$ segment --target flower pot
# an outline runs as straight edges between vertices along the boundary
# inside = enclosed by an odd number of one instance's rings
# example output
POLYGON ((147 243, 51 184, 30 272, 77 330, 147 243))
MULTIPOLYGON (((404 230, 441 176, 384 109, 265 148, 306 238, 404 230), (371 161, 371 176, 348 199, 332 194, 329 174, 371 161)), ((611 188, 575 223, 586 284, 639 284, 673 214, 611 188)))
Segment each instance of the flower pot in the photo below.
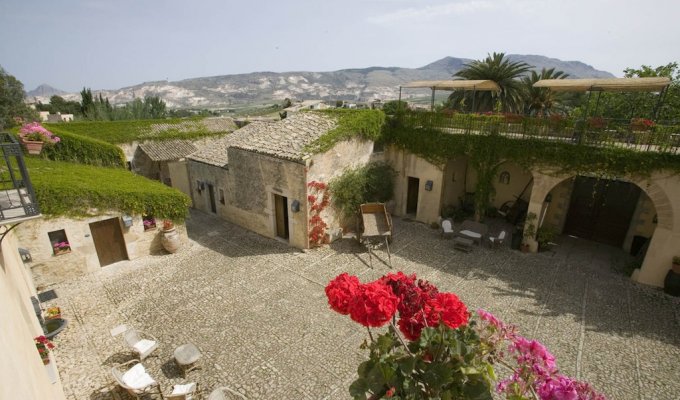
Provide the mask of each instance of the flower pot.
POLYGON ((675 273, 673 270, 669 270, 664 280, 664 292, 671 295, 676 296, 680 296, 680 274, 675 273))
POLYGON ((673 263, 672 266, 672 271, 676 273, 676 274, 680 274, 680 264, 676 263, 673 263))
POLYGON ((181 244, 180 237, 175 228, 167 230, 163 230, 162 233, 161 243, 164 249, 170 253, 174 253, 178 251, 181 244))
POLYGON ((45 358, 42 358, 43 363, 44 365, 48 365, 50 362, 49 357, 45 358))
POLYGON ((39 155, 41 152, 44 145, 44 142, 40 141, 31 141, 23 139, 21 139, 21 142, 24 146, 29 154, 35 155, 39 155))

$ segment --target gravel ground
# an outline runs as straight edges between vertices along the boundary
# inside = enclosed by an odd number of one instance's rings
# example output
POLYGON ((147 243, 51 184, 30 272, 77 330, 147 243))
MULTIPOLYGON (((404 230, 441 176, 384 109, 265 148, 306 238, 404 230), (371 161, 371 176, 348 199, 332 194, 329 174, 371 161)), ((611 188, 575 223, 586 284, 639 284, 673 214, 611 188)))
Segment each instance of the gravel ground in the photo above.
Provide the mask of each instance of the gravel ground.
MULTIPOLYGON (((109 330, 123 323, 155 335, 161 343, 154 356, 143 362, 167 394, 173 384, 196 381, 206 393, 219 386, 229 386, 251 399, 348 399, 348 389, 365 354, 359 348, 366 331, 328 308, 323 289, 328 281, 343 271, 358 275, 362 281, 372 280, 389 271, 386 252, 378 250, 371 269, 365 249, 349 239, 305 253, 194 210, 187 225, 191 240, 175 255, 150 256, 109 266, 96 273, 53 287, 59 296, 52 304, 61 306, 65 317, 70 320, 67 329, 55 339, 57 363, 68 399, 104 399, 126 397, 112 388, 111 365, 131 359, 120 337, 112 337, 109 330), (174 348, 190 341, 202 351, 201 367, 183 379, 172 358, 174 348)), ((677 399, 680 392, 680 302, 653 288, 637 285, 611 268, 627 260, 620 250, 563 236, 554 251, 530 255, 504 248, 494 250, 476 247, 468 254, 453 250, 452 241, 441 239, 437 231, 418 223, 396 219, 391 261, 395 270, 418 274, 443 290, 456 292, 472 311, 480 306, 519 326, 521 334, 543 341, 554 354, 563 373, 589 381, 611 399, 677 399)))

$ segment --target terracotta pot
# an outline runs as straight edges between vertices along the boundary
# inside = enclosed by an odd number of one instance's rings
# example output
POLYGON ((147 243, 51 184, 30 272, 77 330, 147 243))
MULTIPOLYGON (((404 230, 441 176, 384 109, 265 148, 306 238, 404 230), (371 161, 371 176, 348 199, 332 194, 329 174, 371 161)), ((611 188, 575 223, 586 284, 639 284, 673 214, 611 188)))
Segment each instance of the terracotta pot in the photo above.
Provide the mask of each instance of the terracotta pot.
POLYGON ((48 365, 50 362, 49 357, 47 358, 43 358, 42 360, 44 365, 48 365))
POLYGON ((24 146, 29 154, 35 155, 39 155, 44 145, 44 142, 40 141, 31 141, 23 139, 21 139, 21 142, 24 146))
POLYGON ((680 274, 680 264, 673 263, 672 265, 672 269, 676 274, 680 274))
POLYGON ((178 251, 181 245, 180 237, 175 228, 167 230, 163 230, 162 233, 161 243, 164 249, 170 253, 174 253, 178 251))

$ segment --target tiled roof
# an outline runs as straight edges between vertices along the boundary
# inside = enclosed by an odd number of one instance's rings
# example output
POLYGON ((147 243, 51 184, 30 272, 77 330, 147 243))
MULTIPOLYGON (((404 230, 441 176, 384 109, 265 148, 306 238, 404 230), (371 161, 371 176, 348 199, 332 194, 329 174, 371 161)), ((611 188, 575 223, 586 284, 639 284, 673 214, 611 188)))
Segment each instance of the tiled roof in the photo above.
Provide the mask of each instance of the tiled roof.
POLYGON ((305 112, 294 114, 283 120, 272 122, 254 122, 220 139, 214 141, 202 147, 189 158, 212 165, 223 166, 228 164, 227 148, 231 147, 269 155, 279 158, 300 162, 305 158, 306 154, 303 150, 305 146, 311 143, 330 130, 336 127, 336 121, 331 117, 316 112, 305 112))
POLYGON ((187 157, 190 154, 194 153, 197 149, 192 143, 186 140, 170 140, 166 141, 153 141, 141 144, 139 146, 142 151, 148 155, 151 160, 156 161, 166 161, 179 159, 187 157))

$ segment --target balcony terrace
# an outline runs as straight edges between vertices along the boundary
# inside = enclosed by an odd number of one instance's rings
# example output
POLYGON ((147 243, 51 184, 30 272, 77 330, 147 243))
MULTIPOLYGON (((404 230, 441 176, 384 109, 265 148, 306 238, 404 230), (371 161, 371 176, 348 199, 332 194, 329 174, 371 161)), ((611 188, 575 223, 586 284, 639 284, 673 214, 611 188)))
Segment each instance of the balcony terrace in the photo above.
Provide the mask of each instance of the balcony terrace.
POLYGON ((26 220, 40 217, 40 209, 36 200, 36 196, 27 171, 23 156, 22 150, 20 145, 12 135, 8 133, 0 133, 0 149, 4 162, 0 163, 0 225, 15 224, 26 220))
POLYGON ((651 152, 673 154, 680 154, 680 125, 657 123, 647 120, 619 120, 596 117, 585 119, 572 119, 556 116, 542 118, 513 115, 450 114, 424 111, 405 111, 396 118, 400 126, 413 129, 432 129, 456 135, 481 135, 490 136, 497 135, 509 138, 523 140, 527 139, 599 147, 619 148, 642 152, 651 152))

